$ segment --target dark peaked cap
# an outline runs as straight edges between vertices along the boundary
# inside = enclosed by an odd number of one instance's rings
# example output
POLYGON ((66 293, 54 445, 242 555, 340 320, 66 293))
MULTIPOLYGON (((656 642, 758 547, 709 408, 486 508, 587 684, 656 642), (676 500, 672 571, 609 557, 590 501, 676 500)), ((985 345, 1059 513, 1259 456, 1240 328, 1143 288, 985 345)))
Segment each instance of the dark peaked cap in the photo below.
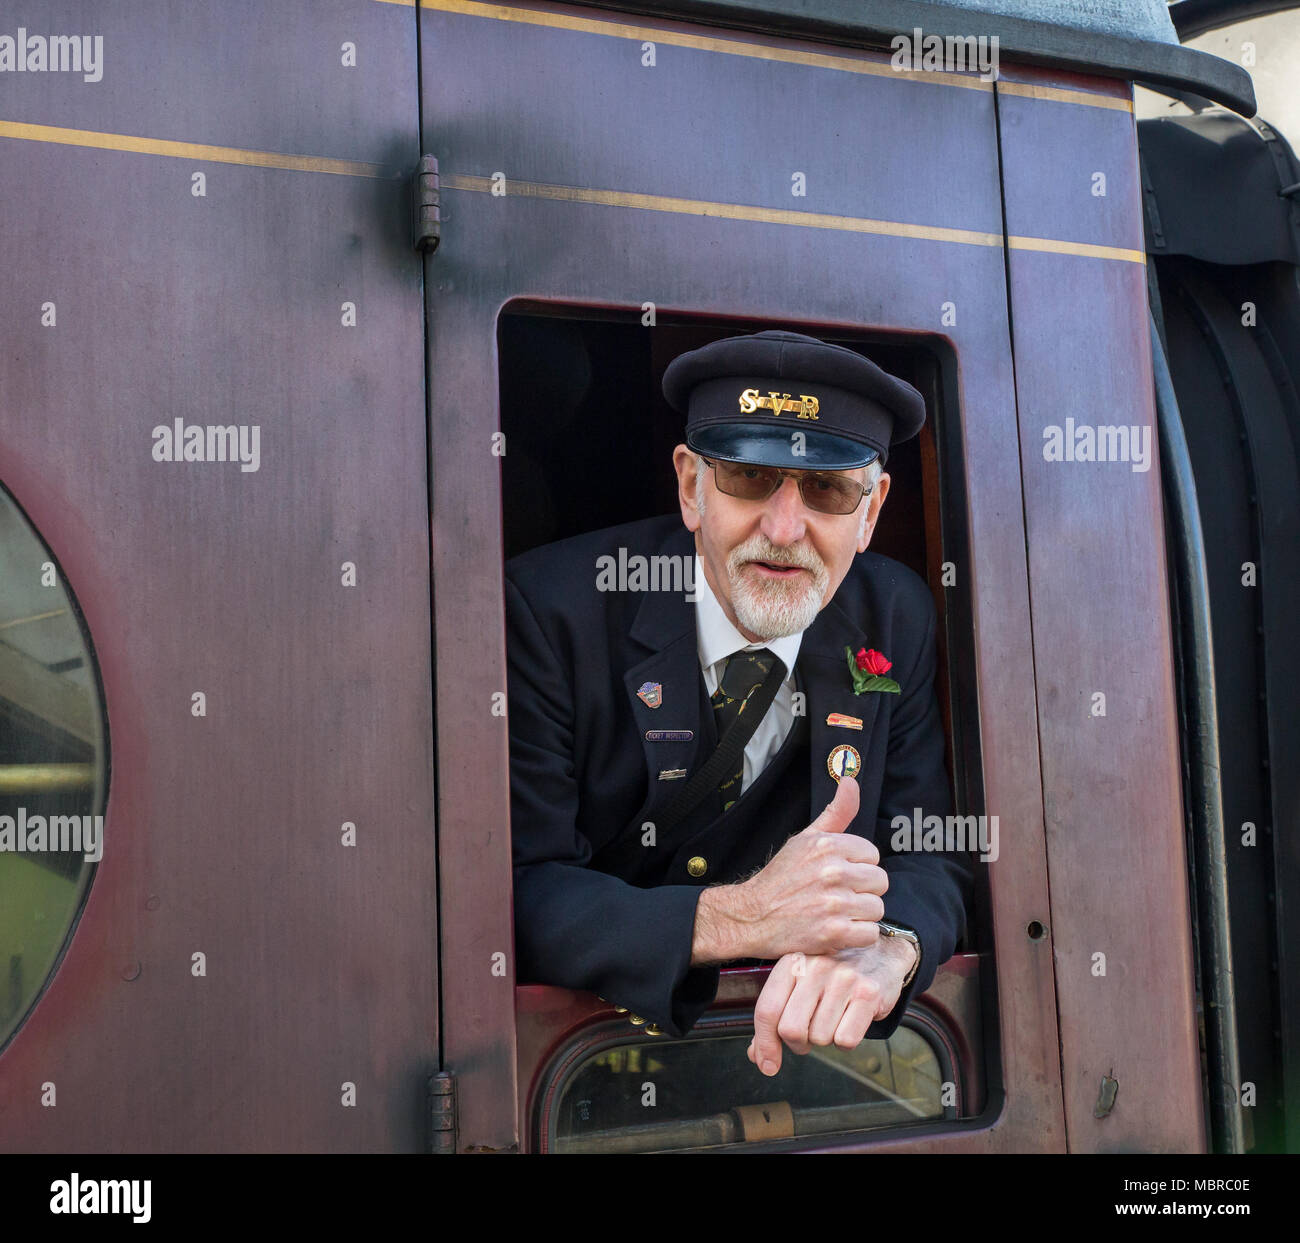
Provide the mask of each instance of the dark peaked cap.
POLYGON ((722 339, 673 359, 663 375, 663 394, 672 407, 687 415, 686 443, 693 451, 710 458, 800 469, 844 470, 887 459, 890 445, 913 437, 925 420, 925 401, 916 389, 850 349, 790 331, 770 330, 756 334, 722 339))

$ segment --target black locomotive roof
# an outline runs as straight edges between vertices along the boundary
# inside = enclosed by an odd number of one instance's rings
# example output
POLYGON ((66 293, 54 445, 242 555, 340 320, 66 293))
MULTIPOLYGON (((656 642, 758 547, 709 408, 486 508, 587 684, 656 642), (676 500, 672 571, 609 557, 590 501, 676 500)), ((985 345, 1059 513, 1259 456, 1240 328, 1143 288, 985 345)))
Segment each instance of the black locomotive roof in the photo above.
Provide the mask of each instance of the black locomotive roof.
MULTIPOLYGON (((1163 0, 896 0, 692 0, 578 0, 593 7, 848 43, 888 46, 890 37, 919 29, 939 36, 997 35, 1000 54, 1024 63, 1051 65, 1199 95, 1251 117, 1256 110, 1251 76, 1241 67, 1213 55, 1181 46, 1170 13, 1163 0)), ((1196 0, 1199 21, 1216 8, 1213 0, 1196 0)), ((1231 10, 1240 4, 1230 0, 1219 7, 1231 10)))

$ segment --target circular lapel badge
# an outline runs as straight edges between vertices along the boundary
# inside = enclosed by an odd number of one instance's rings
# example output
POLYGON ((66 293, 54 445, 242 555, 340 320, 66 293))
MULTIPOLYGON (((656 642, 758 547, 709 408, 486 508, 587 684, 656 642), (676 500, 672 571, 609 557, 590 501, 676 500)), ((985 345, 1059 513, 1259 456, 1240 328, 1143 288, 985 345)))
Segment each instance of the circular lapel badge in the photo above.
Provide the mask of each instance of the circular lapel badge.
POLYGON ((829 773, 837 782, 843 777, 857 778, 861 768, 861 757, 855 748, 846 744, 840 744, 833 749, 828 756, 827 765, 829 773))

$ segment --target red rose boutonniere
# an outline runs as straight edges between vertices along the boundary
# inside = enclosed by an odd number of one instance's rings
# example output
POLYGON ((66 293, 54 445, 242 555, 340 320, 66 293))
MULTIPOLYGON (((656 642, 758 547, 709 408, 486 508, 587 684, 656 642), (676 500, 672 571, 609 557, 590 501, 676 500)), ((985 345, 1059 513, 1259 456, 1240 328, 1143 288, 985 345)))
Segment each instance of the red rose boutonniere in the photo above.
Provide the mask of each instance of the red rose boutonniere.
POLYGON ((895 680, 882 676, 892 668, 892 663, 876 650, 859 649, 855 656, 846 645, 845 649, 855 695, 873 691, 893 693, 901 693, 899 685, 895 680))

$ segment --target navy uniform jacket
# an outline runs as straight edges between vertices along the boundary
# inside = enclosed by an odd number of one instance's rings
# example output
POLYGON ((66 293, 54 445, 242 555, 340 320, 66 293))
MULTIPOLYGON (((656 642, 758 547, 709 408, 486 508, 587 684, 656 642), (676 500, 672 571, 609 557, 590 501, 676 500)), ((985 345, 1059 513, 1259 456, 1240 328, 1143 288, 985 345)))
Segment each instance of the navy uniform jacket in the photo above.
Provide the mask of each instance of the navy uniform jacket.
POLYGON ((652 845, 641 844, 684 781, 659 779, 663 770, 700 768, 717 746, 716 730, 698 659, 695 605, 682 591, 598 591, 600 557, 669 556, 689 564, 695 539, 676 514, 582 535, 524 553, 506 564, 508 688, 517 978, 592 991, 679 1035, 690 1028, 715 997, 719 966, 690 966, 695 909, 702 886, 746 878, 820 814, 836 793, 826 760, 834 746, 847 742, 861 753, 860 811, 849 829, 875 841, 890 882, 884 898, 886 918, 916 929, 923 948, 921 967, 889 1016, 871 1026, 869 1039, 891 1034, 911 997, 924 992, 963 934, 971 877, 968 855, 890 852, 891 818, 951 812, 942 727, 933 690, 936 614, 924 580, 900 563, 869 551, 857 556, 835 595, 804 633, 794 673, 806 706, 777 755, 725 815, 712 798, 652 845), (876 648, 889 659, 901 693, 854 693, 844 649, 876 648), (690 730, 691 741, 651 742, 644 735, 651 729, 690 730), (662 703, 652 710, 636 693, 646 682, 661 683, 662 703), (825 724, 831 712, 862 718, 862 732, 825 724), (704 858, 709 870, 697 880, 685 867, 689 858, 704 858))

